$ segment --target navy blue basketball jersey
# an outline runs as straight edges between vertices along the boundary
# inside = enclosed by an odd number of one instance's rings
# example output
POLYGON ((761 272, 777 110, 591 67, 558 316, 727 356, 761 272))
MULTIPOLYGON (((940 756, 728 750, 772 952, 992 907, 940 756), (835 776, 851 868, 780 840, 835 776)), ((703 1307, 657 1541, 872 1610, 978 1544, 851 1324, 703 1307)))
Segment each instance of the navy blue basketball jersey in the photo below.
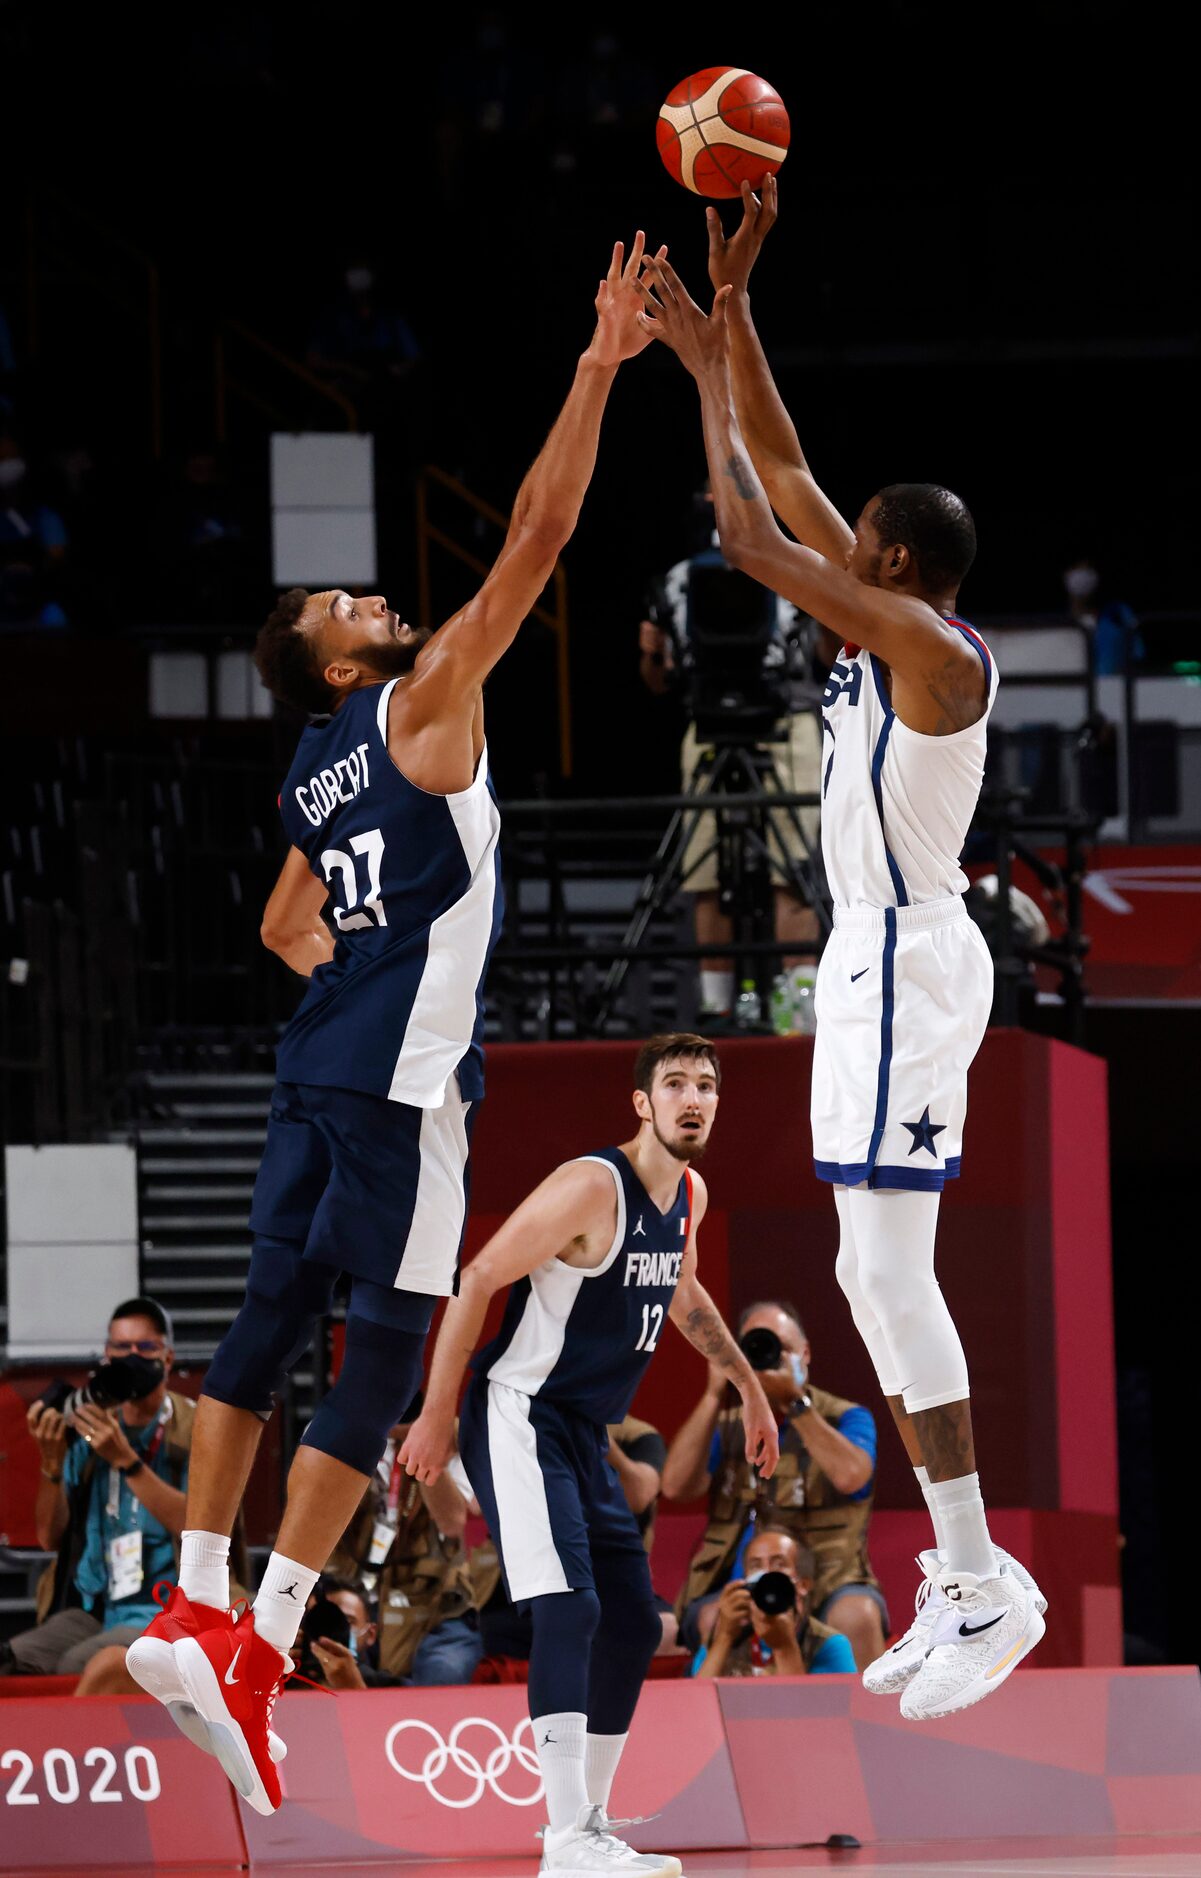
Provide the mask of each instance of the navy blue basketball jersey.
POLYGON ((329 888, 336 932, 334 957, 313 972, 307 992, 278 1046, 277 1073, 281 1081, 342 1087, 429 1109, 441 1106, 450 1077, 457 1072, 461 1099, 474 1102, 483 1096, 483 982, 503 911, 498 851, 499 815, 488 773, 486 748, 469 788, 447 796, 428 793, 407 780, 387 750, 387 717, 394 681, 353 691, 333 716, 304 730, 280 799, 286 834, 329 888))
POLYGON ((572 1266, 555 1257, 512 1287, 499 1333, 473 1360, 476 1374, 542 1400, 557 1402, 603 1425, 624 1419, 663 1330, 676 1288, 691 1226, 692 1176, 685 1170, 670 1208, 661 1215, 621 1150, 612 1148, 580 1158, 602 1162, 610 1168, 617 1191, 617 1219, 613 1243, 604 1262, 591 1270, 572 1266))

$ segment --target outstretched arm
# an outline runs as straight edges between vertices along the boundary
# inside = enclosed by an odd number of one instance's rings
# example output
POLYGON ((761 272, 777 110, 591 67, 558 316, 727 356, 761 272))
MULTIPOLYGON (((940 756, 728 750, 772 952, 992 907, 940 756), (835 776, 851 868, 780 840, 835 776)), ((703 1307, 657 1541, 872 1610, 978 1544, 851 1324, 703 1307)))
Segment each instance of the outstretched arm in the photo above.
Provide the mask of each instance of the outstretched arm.
POLYGON ((576 1160, 559 1167, 522 1203, 463 1271, 458 1298, 450 1298, 437 1340, 422 1412, 412 1427, 399 1455, 408 1472, 424 1483, 436 1482, 454 1451, 454 1420, 463 1376, 480 1336, 492 1297, 573 1245, 595 1239, 610 1244, 617 1216, 613 1181, 602 1164, 576 1160))
POLYGON ((616 243, 607 275, 600 283, 596 298, 597 324, 591 341, 580 360, 569 395, 543 447, 520 486, 502 551, 475 598, 443 625, 418 657, 410 696, 434 716, 449 695, 460 699, 468 689, 479 686, 510 643, 538 598, 573 531, 594 467, 603 412, 620 363, 642 351, 650 340, 637 323, 640 303, 634 283, 643 258, 644 236, 639 230, 624 268, 622 243, 616 243))
POLYGON ((727 560, 852 643, 878 653, 893 672, 892 704, 906 726, 925 734, 945 734, 975 720, 981 711, 981 666, 975 650, 924 601, 865 583, 810 548, 789 540, 777 526, 737 423, 729 366, 726 306, 731 289, 720 288, 708 318, 695 304, 668 263, 655 260, 646 265, 655 294, 643 280, 647 328, 675 350, 696 380, 701 399, 703 428, 722 550, 727 560))
POLYGON ((729 284, 732 290, 727 307, 733 392, 738 421, 753 463, 774 511, 798 539, 841 567, 854 544, 853 530, 816 482, 802 450, 795 426, 780 396, 753 321, 748 286, 749 275, 765 238, 778 217, 777 179, 771 173, 764 179, 762 201, 754 195, 749 183, 742 184, 743 220, 727 240, 717 208, 706 209, 709 242, 709 274, 715 290, 729 284))

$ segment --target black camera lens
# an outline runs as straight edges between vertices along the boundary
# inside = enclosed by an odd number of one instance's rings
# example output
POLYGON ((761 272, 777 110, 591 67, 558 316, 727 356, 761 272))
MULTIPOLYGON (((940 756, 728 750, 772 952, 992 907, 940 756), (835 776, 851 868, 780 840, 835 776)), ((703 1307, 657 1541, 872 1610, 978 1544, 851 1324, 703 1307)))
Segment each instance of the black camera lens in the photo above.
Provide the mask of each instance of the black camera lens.
POLYGON ((53 1380, 39 1398, 45 1407, 56 1409, 69 1419, 81 1405, 105 1409, 144 1399, 161 1383, 166 1372, 162 1361, 135 1355, 111 1359, 97 1366, 82 1385, 74 1389, 62 1379, 53 1380))
POLYGON ((776 1616, 795 1609, 797 1601, 796 1588, 791 1578, 782 1572, 770 1571, 763 1574, 749 1585, 752 1600, 765 1615, 776 1616))
POLYGON ((783 1346, 780 1337, 769 1328, 763 1327, 748 1330, 740 1340, 740 1347, 752 1368, 757 1371, 773 1370, 781 1366, 783 1355, 783 1346))

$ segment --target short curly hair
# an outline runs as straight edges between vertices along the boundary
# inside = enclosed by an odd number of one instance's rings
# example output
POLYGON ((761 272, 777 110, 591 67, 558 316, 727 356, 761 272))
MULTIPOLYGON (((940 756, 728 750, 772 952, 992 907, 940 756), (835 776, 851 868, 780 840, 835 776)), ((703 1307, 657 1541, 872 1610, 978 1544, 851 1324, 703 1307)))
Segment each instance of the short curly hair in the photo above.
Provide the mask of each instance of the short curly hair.
POLYGON ((299 623, 311 595, 303 588, 295 587, 280 595, 276 606, 258 633, 254 653, 255 664, 264 685, 277 700, 303 713, 314 714, 327 712, 332 702, 328 688, 318 668, 314 653, 315 635, 299 631, 299 623))
POLYGON ((929 593, 957 589, 971 567, 976 551, 976 532, 972 516, 962 498, 940 485, 915 484, 892 484, 877 492, 877 507, 872 519, 882 545, 898 543, 907 547, 915 561, 923 585, 929 593))

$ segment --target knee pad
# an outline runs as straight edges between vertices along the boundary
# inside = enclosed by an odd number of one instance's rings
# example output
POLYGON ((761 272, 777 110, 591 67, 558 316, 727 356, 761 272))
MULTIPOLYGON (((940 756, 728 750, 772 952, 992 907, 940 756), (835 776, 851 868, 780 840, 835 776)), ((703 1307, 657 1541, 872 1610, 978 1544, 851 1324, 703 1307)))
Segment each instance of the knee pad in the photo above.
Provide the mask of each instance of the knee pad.
POLYGON ((602 1610, 595 1590, 581 1589, 563 1593, 553 1593, 532 1598, 529 1602, 533 1633, 530 1657, 528 1698, 531 1716, 588 1712, 590 1654, 602 1610))
POLYGON ((425 1334, 377 1324, 352 1312, 347 1319, 343 1364, 338 1379, 317 1410, 302 1439, 302 1444, 316 1448, 369 1477, 374 1471, 384 1451, 389 1431, 399 1420, 412 1401, 421 1380, 425 1334))
POLYGON ((207 1370, 202 1392, 229 1405, 246 1409, 267 1420, 273 1410, 275 1393, 310 1342, 317 1317, 330 1309, 336 1274, 327 1267, 303 1260, 302 1247, 294 1243, 257 1237, 254 1243, 243 1304, 207 1370))
POLYGON ((565 1593, 553 1593, 532 1598, 529 1603, 535 1646, 546 1645, 555 1650, 588 1650, 601 1621, 601 1605, 596 1592, 588 1587, 565 1593))

